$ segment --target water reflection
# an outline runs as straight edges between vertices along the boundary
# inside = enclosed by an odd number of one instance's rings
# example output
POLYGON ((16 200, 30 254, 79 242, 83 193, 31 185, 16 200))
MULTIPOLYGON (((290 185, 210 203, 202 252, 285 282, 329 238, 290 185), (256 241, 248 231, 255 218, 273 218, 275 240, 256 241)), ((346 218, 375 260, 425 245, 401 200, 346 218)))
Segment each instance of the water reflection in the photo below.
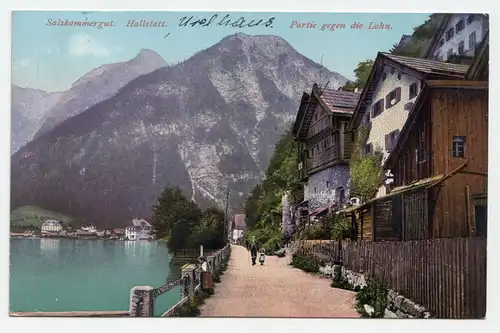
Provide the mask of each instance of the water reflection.
POLYGON ((42 253, 47 252, 53 253, 58 251, 60 246, 60 240, 58 239, 45 238, 41 238, 40 241, 40 249, 42 253))

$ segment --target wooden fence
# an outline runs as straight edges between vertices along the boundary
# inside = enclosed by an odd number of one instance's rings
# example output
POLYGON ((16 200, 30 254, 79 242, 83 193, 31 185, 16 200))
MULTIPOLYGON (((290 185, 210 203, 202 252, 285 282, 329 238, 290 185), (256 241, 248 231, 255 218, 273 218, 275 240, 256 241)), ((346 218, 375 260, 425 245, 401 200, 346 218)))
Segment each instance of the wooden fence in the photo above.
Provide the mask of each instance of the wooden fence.
POLYGON ((395 290, 414 301, 424 306, 437 318, 484 318, 486 311, 486 238, 445 238, 416 241, 394 242, 361 242, 343 241, 340 247, 338 243, 328 242, 312 245, 307 243, 299 247, 299 251, 311 253, 322 260, 335 261, 340 255, 346 268, 366 275, 387 283, 390 288, 395 290))

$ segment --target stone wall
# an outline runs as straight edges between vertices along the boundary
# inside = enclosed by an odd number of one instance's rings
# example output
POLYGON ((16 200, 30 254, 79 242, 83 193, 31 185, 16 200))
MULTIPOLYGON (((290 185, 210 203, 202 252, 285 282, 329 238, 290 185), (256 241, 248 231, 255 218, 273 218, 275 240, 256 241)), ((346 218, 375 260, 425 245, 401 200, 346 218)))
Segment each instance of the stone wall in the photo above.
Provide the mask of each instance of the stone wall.
MULTIPOLYGON (((387 306, 384 318, 430 318, 430 313, 422 306, 401 295, 397 292, 393 290, 389 290, 387 300, 387 306)), ((335 274, 333 273, 340 271, 342 278, 346 279, 350 285, 354 288, 356 287, 363 288, 367 285, 367 280, 363 273, 357 273, 345 268, 344 266, 327 264, 319 269, 321 276, 328 278, 333 278, 335 274)))
POLYGON ((308 183, 304 185, 304 200, 309 200, 309 210, 311 211, 320 207, 326 207, 338 201, 339 189, 344 188, 344 201, 349 200, 349 166, 345 164, 339 164, 320 171, 309 176, 308 183))

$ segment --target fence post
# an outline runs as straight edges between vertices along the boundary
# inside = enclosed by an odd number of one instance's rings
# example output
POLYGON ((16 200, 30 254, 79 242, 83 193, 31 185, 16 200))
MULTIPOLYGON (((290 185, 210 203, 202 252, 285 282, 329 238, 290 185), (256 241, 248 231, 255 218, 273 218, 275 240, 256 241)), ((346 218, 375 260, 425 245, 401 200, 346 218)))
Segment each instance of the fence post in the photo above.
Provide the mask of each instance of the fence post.
POLYGON ((132 288, 130 292, 130 300, 129 315, 133 317, 152 317, 154 314, 154 303, 153 288, 149 286, 137 286, 132 288))
POLYGON ((187 278, 187 295, 184 296, 192 296, 194 293, 194 289, 196 286, 196 282, 195 271, 196 265, 192 264, 187 264, 181 267, 181 276, 183 276, 187 278))

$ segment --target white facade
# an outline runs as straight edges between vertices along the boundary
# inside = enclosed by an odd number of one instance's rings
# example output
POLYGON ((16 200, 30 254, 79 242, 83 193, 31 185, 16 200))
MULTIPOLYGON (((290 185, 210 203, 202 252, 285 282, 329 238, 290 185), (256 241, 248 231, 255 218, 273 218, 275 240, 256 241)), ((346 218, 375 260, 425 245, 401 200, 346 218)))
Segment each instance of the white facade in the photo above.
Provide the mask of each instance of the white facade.
POLYGON ((474 56, 474 50, 483 40, 488 30, 489 20, 483 15, 475 14, 453 14, 445 27, 441 36, 439 36, 433 48, 428 55, 429 60, 430 59, 445 61, 450 58, 450 54, 458 55, 474 56))
POLYGON ((48 220, 42 223, 41 230, 42 234, 49 233, 58 233, 62 231, 63 229, 63 227, 61 223, 57 221, 53 220, 48 220))
POLYGON ((136 240, 137 238, 137 228, 134 226, 129 226, 131 227, 126 227, 125 232, 125 238, 128 240, 136 240))
POLYGON ((94 225, 90 225, 88 226, 82 226, 81 230, 84 231, 92 233, 96 233, 97 231, 96 227, 94 225))
MULTIPOLYGON (((405 104, 415 101, 421 89, 419 80, 412 76, 403 73, 389 66, 384 67, 385 81, 381 78, 375 91, 369 108, 366 109, 365 117, 362 123, 371 122, 371 128, 367 142, 370 147, 364 147, 366 149, 374 151, 378 148, 383 151, 383 163, 389 155, 390 147, 387 148, 386 135, 402 129, 407 119, 411 109, 405 104), (386 100, 386 96, 400 87, 400 92, 399 101, 394 100, 390 107, 387 109, 386 100), (374 105, 382 99, 383 108, 379 115, 374 115, 374 105), (416 90, 416 94, 410 98, 410 87, 413 83, 416 90)), ((392 147, 397 141, 397 137, 392 142, 392 147)))
POLYGON ((235 242, 240 239, 243 235, 244 230, 238 229, 233 229, 233 233, 232 237, 234 242, 235 242))

